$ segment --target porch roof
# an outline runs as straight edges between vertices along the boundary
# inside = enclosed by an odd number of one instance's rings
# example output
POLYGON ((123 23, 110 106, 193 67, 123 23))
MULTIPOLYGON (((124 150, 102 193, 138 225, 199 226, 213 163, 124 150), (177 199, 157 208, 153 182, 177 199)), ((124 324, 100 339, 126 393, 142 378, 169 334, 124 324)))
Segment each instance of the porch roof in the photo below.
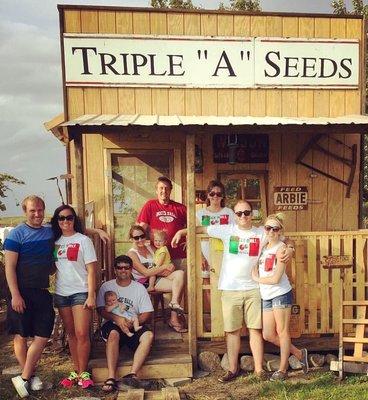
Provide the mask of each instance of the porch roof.
POLYGON ((297 117, 273 117, 267 116, 263 117, 243 116, 189 116, 173 115, 169 116, 165 115, 147 115, 137 114, 133 115, 117 114, 86 114, 74 119, 63 123, 58 126, 65 127, 82 126, 86 127, 97 126, 158 126, 166 127, 175 126, 276 126, 341 126, 356 125, 362 128, 368 128, 368 115, 354 115, 334 117, 317 117, 313 118, 297 117))

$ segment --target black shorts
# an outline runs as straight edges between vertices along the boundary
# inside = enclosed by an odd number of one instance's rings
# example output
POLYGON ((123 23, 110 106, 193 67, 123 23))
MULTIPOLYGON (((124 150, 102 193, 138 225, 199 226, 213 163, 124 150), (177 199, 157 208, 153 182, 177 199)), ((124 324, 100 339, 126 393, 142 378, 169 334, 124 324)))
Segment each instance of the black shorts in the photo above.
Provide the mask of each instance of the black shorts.
POLYGON ((37 336, 45 338, 49 338, 51 336, 54 324, 55 314, 53 304, 52 296, 47 289, 22 288, 24 289, 20 289, 20 293, 24 300, 26 307, 23 314, 14 311, 11 306, 11 301, 8 299, 7 316, 7 325, 9 334, 18 334, 23 337, 32 337, 37 336))
POLYGON ((103 324, 100 331, 102 339, 106 342, 111 331, 115 330, 119 333, 120 337, 119 344, 121 348, 123 345, 127 345, 131 350, 135 351, 139 345, 139 341, 141 336, 146 332, 151 330, 144 324, 141 329, 136 332, 131 332, 135 334, 131 337, 128 337, 120 328, 120 327, 113 322, 109 320, 103 324))

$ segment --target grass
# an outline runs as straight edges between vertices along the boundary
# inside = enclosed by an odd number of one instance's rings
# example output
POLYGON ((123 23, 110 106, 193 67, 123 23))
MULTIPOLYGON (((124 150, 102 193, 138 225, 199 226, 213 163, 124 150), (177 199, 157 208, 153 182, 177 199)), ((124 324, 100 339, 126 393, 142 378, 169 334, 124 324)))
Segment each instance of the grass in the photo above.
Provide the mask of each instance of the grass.
MULTIPOLYGON (((336 375, 326 370, 312 371, 306 376, 298 372, 292 372, 288 380, 284 382, 260 382, 251 375, 240 377, 235 381, 223 385, 216 380, 222 371, 214 373, 207 377, 195 380, 190 384, 180 387, 180 392, 183 398, 190 400, 327 400, 368 400, 368 378, 362 375, 348 376, 343 382, 339 382, 336 375)), ((44 381, 53 383, 53 389, 37 393, 37 396, 31 395, 28 399, 49 400, 63 400, 81 397, 96 397, 102 400, 112 400, 117 398, 117 393, 106 395, 97 387, 87 391, 75 387, 71 389, 62 389, 58 385, 62 377, 66 376, 72 367, 68 354, 63 352, 58 354, 50 353, 43 354, 39 369, 39 374, 44 381)), ((0 370, 16 364, 13 354, 11 337, 4 335, 0 335, 0 370)), ((14 400, 18 398, 15 392, 8 375, 0 375, 0 400, 14 400)))

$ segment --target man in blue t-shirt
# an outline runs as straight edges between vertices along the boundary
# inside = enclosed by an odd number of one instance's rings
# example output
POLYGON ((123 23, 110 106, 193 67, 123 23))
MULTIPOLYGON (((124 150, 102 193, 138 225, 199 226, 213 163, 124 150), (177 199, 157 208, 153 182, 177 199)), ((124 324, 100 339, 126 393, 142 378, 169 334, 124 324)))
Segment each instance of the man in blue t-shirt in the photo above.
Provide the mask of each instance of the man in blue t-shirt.
POLYGON ((39 378, 34 375, 37 364, 52 332, 55 317, 51 295, 48 290, 49 284, 49 275, 53 272, 54 266, 52 255, 54 244, 54 240, 51 227, 42 225, 44 217, 45 204, 43 200, 36 196, 27 196, 21 204, 27 221, 11 231, 4 243, 5 255, 5 265, 6 277, 11 295, 8 304, 8 323, 9 333, 14 335, 14 349, 15 355, 22 369, 22 374, 12 379, 13 384, 21 398, 29 396, 29 390, 42 390, 42 383, 39 378), (27 337, 34 337, 31 346, 27 346, 27 337))

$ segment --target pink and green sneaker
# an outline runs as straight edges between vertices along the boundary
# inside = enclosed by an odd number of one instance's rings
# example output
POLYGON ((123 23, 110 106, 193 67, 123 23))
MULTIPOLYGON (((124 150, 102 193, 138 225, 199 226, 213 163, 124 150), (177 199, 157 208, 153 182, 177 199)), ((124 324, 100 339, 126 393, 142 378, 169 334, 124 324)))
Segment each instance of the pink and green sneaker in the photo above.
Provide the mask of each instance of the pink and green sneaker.
POLYGON ((70 372, 69 376, 61 380, 60 385, 64 387, 65 388, 69 388, 71 387, 78 382, 78 375, 75 371, 71 371, 73 372, 70 372))
POLYGON ((83 372, 79 375, 78 384, 80 386, 84 389, 85 389, 94 385, 93 381, 89 372, 85 371, 86 372, 83 372))

